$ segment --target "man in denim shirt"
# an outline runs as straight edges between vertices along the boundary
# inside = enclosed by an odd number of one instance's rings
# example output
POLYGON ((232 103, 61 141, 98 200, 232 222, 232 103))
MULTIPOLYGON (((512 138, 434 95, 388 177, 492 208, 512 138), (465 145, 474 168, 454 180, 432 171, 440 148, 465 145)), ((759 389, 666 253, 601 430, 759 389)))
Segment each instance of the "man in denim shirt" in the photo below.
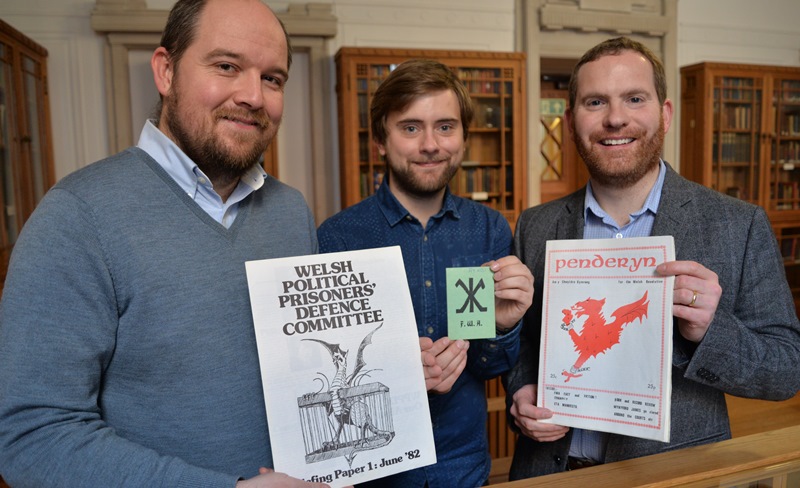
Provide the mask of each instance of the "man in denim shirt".
POLYGON ((510 369, 516 361, 519 348, 519 321, 532 302, 533 282, 531 271, 514 256, 510 256, 511 234, 509 224, 500 213, 481 204, 452 195, 447 185, 461 164, 473 111, 472 103, 466 90, 449 68, 433 60, 412 60, 399 65, 376 91, 370 109, 371 126, 377 147, 386 160, 386 176, 376 194, 328 219, 318 229, 320 252, 331 252, 399 245, 402 251, 417 323, 437 453, 437 464, 377 480, 364 486, 397 487, 474 487, 486 484, 490 467, 485 425, 487 412, 483 382, 510 369), (489 265, 494 273, 497 338, 468 341, 447 339, 446 268, 489 265))

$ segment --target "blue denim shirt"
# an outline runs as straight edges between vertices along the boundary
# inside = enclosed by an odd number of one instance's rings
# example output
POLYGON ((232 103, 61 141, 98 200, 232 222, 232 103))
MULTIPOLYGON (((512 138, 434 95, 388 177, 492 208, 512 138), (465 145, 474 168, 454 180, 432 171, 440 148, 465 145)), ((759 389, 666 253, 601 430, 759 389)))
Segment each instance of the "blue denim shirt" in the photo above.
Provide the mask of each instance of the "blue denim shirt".
MULTIPOLYGON (((326 220, 318 229, 320 252, 333 252, 399 245, 402 252, 419 335, 436 340, 447 335, 447 317, 445 275, 448 267, 478 266, 509 254, 512 236, 508 222, 500 213, 481 204, 455 196, 446 190, 443 208, 428 221, 426 228, 402 206, 392 194, 385 180, 376 194, 326 220)), ((519 325, 508 333, 495 339, 470 341, 467 366, 448 394, 428 396, 438 464, 387 477, 361 486, 388 487, 423 487, 426 483, 430 488, 449 487, 466 488, 480 486, 487 480, 490 468, 486 430, 487 413, 484 381, 506 372, 516 362, 519 350, 519 325)))

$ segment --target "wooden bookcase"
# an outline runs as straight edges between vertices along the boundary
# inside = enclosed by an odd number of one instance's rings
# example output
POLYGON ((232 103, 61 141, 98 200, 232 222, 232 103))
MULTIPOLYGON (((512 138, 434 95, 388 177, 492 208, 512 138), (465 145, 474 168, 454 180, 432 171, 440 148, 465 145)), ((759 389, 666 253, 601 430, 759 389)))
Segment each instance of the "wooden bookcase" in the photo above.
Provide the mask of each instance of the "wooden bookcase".
POLYGON ((10 252, 23 225, 45 193, 55 182, 51 141, 46 61, 48 51, 0 19, 0 167, 0 198, 3 206, 0 215, 0 292, 6 275, 10 252))
POLYGON ((384 164, 373 142, 369 121, 369 107, 373 94, 381 82, 398 63, 411 58, 436 59, 453 69, 468 89, 476 109, 463 164, 451 182, 451 189, 455 194, 480 201, 500 211, 513 225, 526 203, 526 163, 527 159, 526 136, 525 56, 521 53, 495 52, 481 52, 343 47, 336 55, 341 194, 342 209, 350 206, 373 194, 383 178, 384 164))
POLYGON ((681 68, 681 133, 680 168, 683 175, 706 186, 761 206, 767 211, 783 255, 788 280, 794 294, 796 307, 800 308, 800 68, 722 63, 701 63, 681 68))

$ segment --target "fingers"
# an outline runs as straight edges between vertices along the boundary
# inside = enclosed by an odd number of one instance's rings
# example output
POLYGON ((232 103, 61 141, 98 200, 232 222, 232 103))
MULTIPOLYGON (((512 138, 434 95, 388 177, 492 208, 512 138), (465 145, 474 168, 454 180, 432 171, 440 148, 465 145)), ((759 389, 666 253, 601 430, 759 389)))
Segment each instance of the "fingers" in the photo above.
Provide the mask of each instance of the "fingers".
POLYGON ((549 409, 536 407, 536 385, 525 385, 513 395, 513 403, 510 411, 515 420, 515 424, 523 434, 539 442, 550 442, 561 438, 570 430, 566 427, 549 423, 539 422, 542 420, 551 418, 554 414, 549 409))
POLYGON ((436 361, 436 356, 433 352, 433 348, 434 342, 429 337, 420 337, 419 339, 421 354, 421 360, 423 368, 424 377, 426 384, 426 390, 429 391, 439 384, 441 381, 442 370, 436 361))
POLYGON ((429 368, 429 373, 426 377, 426 386, 429 391, 433 391, 437 393, 444 393, 448 392, 465 368, 467 360, 467 353, 469 346, 469 342, 462 340, 453 341, 446 337, 443 337, 436 341, 428 352, 440 351, 435 357, 435 361, 436 365, 429 368), (441 371, 439 375, 432 374, 438 366, 441 371))
POLYGON ((427 337, 419 337, 419 342, 421 350, 424 351, 429 349, 433 346, 433 342, 431 338, 427 337))
POLYGON ((457 360, 450 363, 452 367, 444 371, 442 375, 442 381, 431 390, 437 393, 442 394, 449 392, 465 368, 467 363, 466 351, 463 355, 458 357, 457 360))
POLYGON ((430 367, 436 365, 436 355, 432 352, 433 342, 430 338, 426 337, 420 337, 419 340, 423 367, 430 367))
POLYGON ((502 290, 516 289, 529 290, 533 290, 533 277, 528 267, 515 256, 511 255, 486 263, 493 272, 495 283, 495 291, 502 290))
POLYGON ((657 273, 663 276, 676 276, 683 275, 695 277, 701 280, 717 280, 717 275, 713 271, 694 261, 673 261, 660 264, 656 269, 657 273))
POLYGON ((486 263, 492 270, 494 274, 496 304, 495 302, 496 321, 499 328, 506 329, 514 326, 522 317, 531 305, 534 292, 534 284, 533 277, 528 267, 515 256, 508 256, 486 263))
POLYGON ((700 264, 692 261, 674 261, 660 264, 655 271, 664 276, 675 276, 673 296, 673 315, 678 318, 679 331, 683 337, 695 343, 700 341, 705 335, 715 315, 722 292, 716 273, 700 264))

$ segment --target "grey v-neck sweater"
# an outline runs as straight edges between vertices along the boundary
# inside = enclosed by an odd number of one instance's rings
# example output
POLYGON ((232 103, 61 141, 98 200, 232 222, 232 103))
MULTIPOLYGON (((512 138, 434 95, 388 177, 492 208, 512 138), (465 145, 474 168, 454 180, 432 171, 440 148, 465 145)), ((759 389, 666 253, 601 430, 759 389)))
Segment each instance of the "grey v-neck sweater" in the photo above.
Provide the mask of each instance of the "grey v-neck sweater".
POLYGON ((273 466, 244 263, 251 260, 316 253, 315 223, 301 194, 269 177, 263 187, 242 201, 237 220, 227 230, 196 205, 152 158, 138 148, 132 148, 67 176, 46 195, 20 235, 12 257, 0 311, 0 471, 12 486, 109 486, 232 487, 238 477, 256 476, 259 466, 273 466))

